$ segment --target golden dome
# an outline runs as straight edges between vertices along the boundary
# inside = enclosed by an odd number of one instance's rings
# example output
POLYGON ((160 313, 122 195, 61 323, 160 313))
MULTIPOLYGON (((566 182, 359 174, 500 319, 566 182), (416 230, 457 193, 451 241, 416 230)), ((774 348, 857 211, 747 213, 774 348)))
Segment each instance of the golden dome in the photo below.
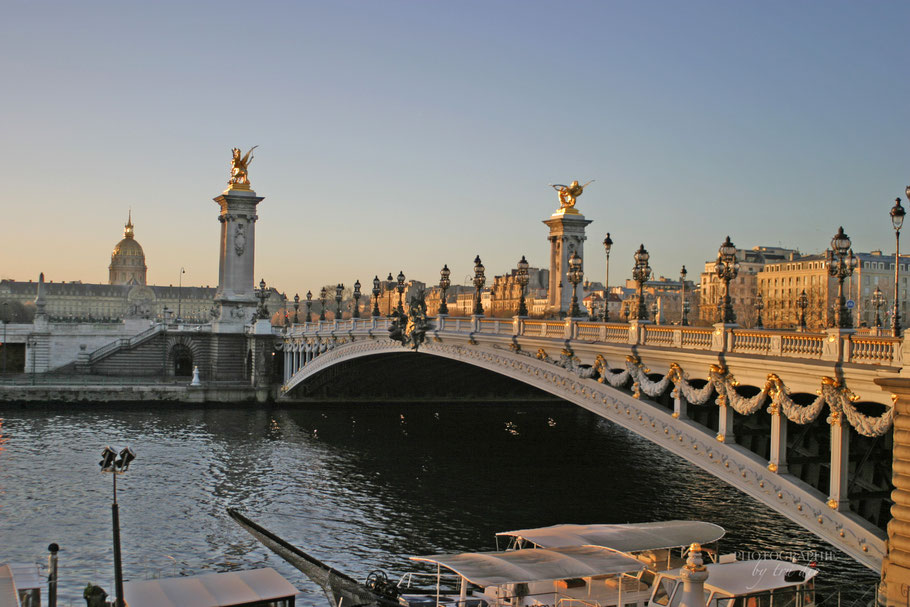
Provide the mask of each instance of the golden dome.
POLYGON ((124 230, 124 238, 115 246, 111 256, 109 284, 146 284, 146 270, 144 251, 141 246, 134 238, 134 227, 131 221, 131 211, 124 230))

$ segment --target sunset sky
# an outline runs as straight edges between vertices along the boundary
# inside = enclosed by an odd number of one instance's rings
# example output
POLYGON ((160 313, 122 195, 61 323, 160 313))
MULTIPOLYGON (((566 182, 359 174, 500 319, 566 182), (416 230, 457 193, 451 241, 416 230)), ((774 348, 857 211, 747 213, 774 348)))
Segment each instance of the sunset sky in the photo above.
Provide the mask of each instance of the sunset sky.
POLYGON ((577 203, 590 220, 585 264, 589 279, 603 280, 603 235, 612 232, 611 284, 630 277, 633 251, 644 242, 656 274, 676 277, 681 263, 696 275, 729 233, 736 246, 772 245, 821 252, 841 224, 859 251, 894 248, 888 210, 910 181, 910 3, 894 1, 667 2, 402 1, 264 2, 12 2, 5 3, 0 28, 3 78, 0 99, 3 235, 0 246, 0 277, 103 282, 130 208, 147 259, 149 283, 175 284, 184 265, 184 284, 217 284, 219 225, 214 197, 226 188, 231 148, 258 145, 249 175, 260 197, 256 275, 289 294, 403 270, 408 277, 435 283, 444 262, 452 269, 452 283, 462 283, 479 253, 490 276, 508 271, 524 253, 533 266, 546 266, 548 257, 545 220, 559 205, 550 183, 595 180, 577 203))

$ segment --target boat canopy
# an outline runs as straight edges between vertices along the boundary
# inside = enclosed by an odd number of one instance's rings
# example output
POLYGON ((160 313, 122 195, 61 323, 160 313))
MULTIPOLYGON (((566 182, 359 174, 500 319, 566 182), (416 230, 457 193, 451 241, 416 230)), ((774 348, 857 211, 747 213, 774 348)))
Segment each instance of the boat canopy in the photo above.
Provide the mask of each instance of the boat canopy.
POLYGON ((154 580, 133 581, 124 583, 124 594, 126 602, 132 607, 219 607, 251 604, 260 605, 269 602, 293 599, 297 593, 297 589, 272 568, 260 569, 221 573, 213 573, 196 576, 154 580))
POLYGON ((645 565, 638 560, 610 549, 597 546, 570 546, 553 549, 532 549, 497 552, 487 552, 411 557, 414 561, 433 563, 451 569, 472 583, 483 587, 507 584, 557 580, 636 572, 645 569, 645 565))
MULTIPOLYGON (((707 565, 708 577, 705 583, 705 590, 715 590, 731 596, 738 596, 797 586, 806 582, 819 573, 813 568, 785 561, 769 559, 762 559, 707 565), (787 573, 796 570, 803 572, 805 578, 788 582, 785 577, 787 573)), ((679 578, 680 569, 668 573, 679 578)))
POLYGON ((540 528, 503 532, 497 533, 497 536, 510 536, 529 541, 544 548, 579 545, 591 545, 607 547, 623 552, 636 552, 687 546, 692 543, 709 544, 718 540, 725 534, 725 530, 716 524, 698 521, 672 521, 626 524, 597 524, 589 525, 563 524, 540 528))

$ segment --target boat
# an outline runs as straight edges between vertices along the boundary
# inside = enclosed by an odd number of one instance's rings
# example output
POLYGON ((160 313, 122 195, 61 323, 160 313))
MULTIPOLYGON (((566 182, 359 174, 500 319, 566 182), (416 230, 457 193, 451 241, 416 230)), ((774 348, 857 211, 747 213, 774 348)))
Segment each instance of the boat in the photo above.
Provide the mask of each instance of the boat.
POLYGON ((644 607, 650 604, 674 607, 681 596, 681 576, 673 550, 685 546, 700 559, 707 554, 709 579, 705 586, 708 607, 738 607, 752 605, 746 599, 775 595, 774 605, 814 606, 814 577, 818 572, 812 568, 776 560, 735 561, 734 555, 717 556, 717 550, 703 549, 698 539, 715 544, 725 532, 720 526, 696 521, 675 521, 622 525, 562 525, 500 533, 496 536, 511 538, 506 550, 410 557, 415 562, 435 566, 434 583, 423 589, 412 586, 413 574, 405 574, 396 584, 382 571, 372 571, 363 584, 295 547, 234 510, 228 510, 231 517, 267 547, 296 567, 322 588, 333 607, 375 606, 388 607, 644 607), (795 600, 782 602, 783 593, 795 600), (594 540, 612 545, 595 545, 594 540))

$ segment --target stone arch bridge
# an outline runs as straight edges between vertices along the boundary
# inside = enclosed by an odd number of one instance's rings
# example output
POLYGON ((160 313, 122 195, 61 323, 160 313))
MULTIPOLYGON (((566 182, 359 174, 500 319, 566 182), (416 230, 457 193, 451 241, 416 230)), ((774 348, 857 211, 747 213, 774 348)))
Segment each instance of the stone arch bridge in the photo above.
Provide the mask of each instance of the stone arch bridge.
MULTIPOLYGON (((696 465, 788 517, 872 569, 880 572, 886 551, 886 525, 890 517, 893 397, 875 382, 900 376, 905 355, 902 340, 835 329, 822 334, 748 329, 733 326, 669 327, 633 322, 629 324, 525 319, 458 318, 441 316, 431 320, 431 329, 417 355, 444 357, 497 372, 570 401, 657 444, 696 465)), ((401 344, 388 339, 388 319, 371 318, 298 324, 288 329, 280 346, 284 351, 284 394, 288 397, 307 380, 339 363, 363 357, 403 352, 401 344)))

